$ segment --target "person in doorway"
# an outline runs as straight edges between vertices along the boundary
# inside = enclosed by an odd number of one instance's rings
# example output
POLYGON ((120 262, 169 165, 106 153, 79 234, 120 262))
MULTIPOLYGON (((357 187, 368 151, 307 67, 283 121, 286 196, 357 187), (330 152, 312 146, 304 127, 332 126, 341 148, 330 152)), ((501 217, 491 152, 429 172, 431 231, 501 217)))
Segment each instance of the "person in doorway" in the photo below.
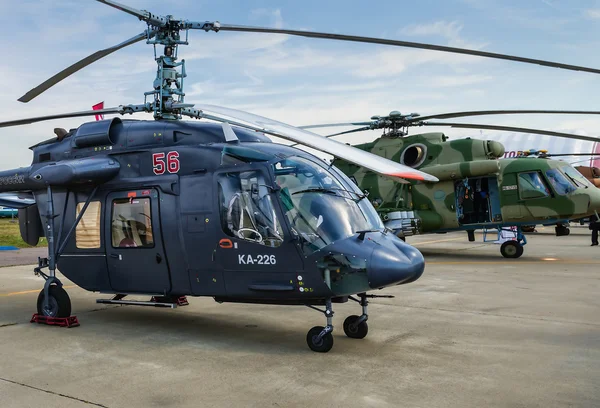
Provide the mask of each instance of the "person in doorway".
POLYGON ((592 214, 590 218, 589 228, 592 232, 591 238, 592 242, 591 246, 596 246, 599 244, 598 239, 598 232, 600 229, 600 219, 597 214, 592 214))

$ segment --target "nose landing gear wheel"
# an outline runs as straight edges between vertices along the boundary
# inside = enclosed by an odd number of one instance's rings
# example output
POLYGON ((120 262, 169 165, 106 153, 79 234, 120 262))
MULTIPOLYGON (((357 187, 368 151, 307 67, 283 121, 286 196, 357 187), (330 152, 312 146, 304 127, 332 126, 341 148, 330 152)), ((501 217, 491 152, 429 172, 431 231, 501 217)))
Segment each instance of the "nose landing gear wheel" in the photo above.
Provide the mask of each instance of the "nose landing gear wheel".
POLYGON ((319 336, 325 328, 321 326, 315 326, 309 330, 306 337, 307 343, 310 349, 316 352, 322 352, 324 353, 330 351, 333 346, 333 335, 329 332, 325 334, 319 338, 319 336))
POLYGON ((500 250, 502 255, 506 258, 519 258, 523 254, 524 250, 522 245, 516 241, 508 241, 503 243, 500 250))
POLYGON ((360 317, 356 315, 351 315, 346 318, 343 324, 343 328, 346 335, 350 338, 358 339, 362 339, 366 337, 368 333, 368 325, 366 321, 362 321, 357 325, 356 323, 360 317))
POLYGON ((44 309, 43 305, 44 303, 44 289, 39 293, 37 301, 37 311, 39 315, 58 318, 65 318, 71 316, 71 301, 66 291, 61 287, 52 284, 48 289, 49 293, 48 305, 49 305, 48 309, 44 309))

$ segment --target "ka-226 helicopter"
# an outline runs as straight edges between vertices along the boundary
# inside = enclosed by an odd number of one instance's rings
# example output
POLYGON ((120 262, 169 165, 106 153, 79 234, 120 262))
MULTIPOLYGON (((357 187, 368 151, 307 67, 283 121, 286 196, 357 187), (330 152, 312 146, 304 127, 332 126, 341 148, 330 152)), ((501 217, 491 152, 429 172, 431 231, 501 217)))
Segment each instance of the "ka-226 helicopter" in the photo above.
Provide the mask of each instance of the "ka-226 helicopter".
POLYGON ((382 129, 384 134, 372 142, 356 145, 355 147, 422 171, 439 178, 439 183, 406 185, 384 178, 361 166, 338 158, 332 163, 347 174, 363 190, 369 193, 369 199, 375 206, 385 225, 402 238, 416 234, 467 230, 470 242, 475 240, 474 231, 478 229, 502 229, 517 226, 516 240, 508 240, 501 245, 501 254, 509 259, 522 256, 526 238, 521 229, 537 224, 556 225, 556 235, 568 235, 567 222, 594 214, 600 207, 600 190, 568 163, 549 158, 560 155, 544 154, 533 159, 528 153, 515 158, 503 159, 505 148, 501 143, 491 140, 467 139, 449 140, 442 132, 408 135, 408 128, 414 126, 445 126, 519 132, 597 142, 599 138, 528 128, 480 124, 437 122, 430 120, 474 116, 508 114, 600 114, 598 111, 490 110, 449 113, 425 116, 414 113, 405 115, 395 110, 387 116, 373 116, 370 121, 301 126, 307 128, 353 126, 357 128, 326 136, 330 137, 369 130, 382 129))
POLYGON ((83 67, 126 46, 142 41, 162 48, 153 89, 147 93, 143 104, 0 122, 0 128, 54 119, 152 111, 155 121, 122 120, 118 118, 86 123, 70 131, 56 127, 55 136, 32 147, 33 161, 29 167, 0 171, 0 205, 18 206, 22 239, 34 246, 43 235, 48 239, 48 257, 41 260, 35 271, 46 280, 37 302, 39 316, 63 318, 71 314, 71 301, 55 273, 57 266, 66 277, 86 290, 114 294, 111 299, 99 299, 98 303, 164 306, 174 307, 180 296, 211 296, 217 301, 307 306, 324 313, 327 325, 313 327, 305 337, 310 349, 327 353, 333 345, 333 302, 358 301, 363 313, 346 318, 342 327, 349 338, 364 338, 368 331, 368 298, 377 296, 366 292, 417 280, 424 271, 424 256, 386 229, 369 200, 345 174, 316 157, 296 148, 272 143, 267 136, 275 136, 317 149, 398 181, 437 182, 438 177, 318 135, 266 118, 222 107, 184 103, 184 61, 177 61, 178 45, 187 44, 187 30, 260 32, 428 49, 540 64, 548 66, 599 73, 600 70, 505 55, 392 40, 293 30, 228 25, 215 22, 197 22, 156 15, 107 0, 98 0, 145 21, 149 29, 121 44, 98 52, 70 66, 18 99, 25 103, 83 67), (154 298, 148 302, 124 299, 129 295, 148 295, 154 298), (216 121, 221 124, 181 121, 183 117, 216 121))

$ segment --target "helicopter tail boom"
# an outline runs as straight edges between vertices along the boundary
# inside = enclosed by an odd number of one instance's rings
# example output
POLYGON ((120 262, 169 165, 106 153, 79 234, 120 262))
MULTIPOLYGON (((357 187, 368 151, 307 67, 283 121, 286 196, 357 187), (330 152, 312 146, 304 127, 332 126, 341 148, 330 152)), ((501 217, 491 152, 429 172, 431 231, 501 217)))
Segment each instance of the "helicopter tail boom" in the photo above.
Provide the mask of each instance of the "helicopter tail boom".
POLYGON ((40 188, 39 184, 29 178, 32 169, 31 166, 22 168, 6 170, 0 172, 0 193, 30 191, 37 188, 40 188))

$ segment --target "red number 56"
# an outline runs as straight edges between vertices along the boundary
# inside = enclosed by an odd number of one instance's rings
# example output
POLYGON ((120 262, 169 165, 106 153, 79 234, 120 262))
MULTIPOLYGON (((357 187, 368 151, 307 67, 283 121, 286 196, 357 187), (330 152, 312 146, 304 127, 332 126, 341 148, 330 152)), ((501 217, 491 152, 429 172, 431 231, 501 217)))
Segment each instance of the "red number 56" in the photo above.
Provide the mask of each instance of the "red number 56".
POLYGON ((180 169, 179 154, 177 151, 171 151, 166 154, 166 164, 165 161, 165 153, 155 153, 152 155, 153 163, 153 170, 154 174, 159 175, 164 174, 166 170, 170 173, 178 173, 180 169))

